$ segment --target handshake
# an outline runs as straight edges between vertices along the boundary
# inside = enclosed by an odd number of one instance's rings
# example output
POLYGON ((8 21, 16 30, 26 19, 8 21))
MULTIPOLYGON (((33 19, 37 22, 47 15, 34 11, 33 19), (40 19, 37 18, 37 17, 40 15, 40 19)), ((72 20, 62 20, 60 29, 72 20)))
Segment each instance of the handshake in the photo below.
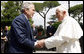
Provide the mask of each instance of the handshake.
POLYGON ((38 40, 36 45, 34 46, 37 48, 43 48, 45 45, 44 40, 46 39, 40 39, 42 40, 38 40))

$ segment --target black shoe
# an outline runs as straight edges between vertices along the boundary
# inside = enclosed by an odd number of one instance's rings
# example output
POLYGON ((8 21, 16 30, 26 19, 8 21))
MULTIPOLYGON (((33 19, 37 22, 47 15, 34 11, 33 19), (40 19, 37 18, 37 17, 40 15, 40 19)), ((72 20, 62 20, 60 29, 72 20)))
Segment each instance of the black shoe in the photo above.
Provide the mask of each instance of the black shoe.
POLYGON ((56 51, 56 48, 52 48, 52 51, 56 51))

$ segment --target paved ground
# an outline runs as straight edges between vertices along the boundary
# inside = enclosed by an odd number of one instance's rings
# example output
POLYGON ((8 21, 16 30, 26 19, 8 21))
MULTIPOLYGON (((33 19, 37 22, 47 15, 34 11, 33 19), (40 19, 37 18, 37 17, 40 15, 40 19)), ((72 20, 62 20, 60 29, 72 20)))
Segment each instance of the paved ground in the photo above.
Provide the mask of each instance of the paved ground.
POLYGON ((32 52, 35 53, 56 53, 56 51, 42 51, 38 50, 40 51, 32 52))

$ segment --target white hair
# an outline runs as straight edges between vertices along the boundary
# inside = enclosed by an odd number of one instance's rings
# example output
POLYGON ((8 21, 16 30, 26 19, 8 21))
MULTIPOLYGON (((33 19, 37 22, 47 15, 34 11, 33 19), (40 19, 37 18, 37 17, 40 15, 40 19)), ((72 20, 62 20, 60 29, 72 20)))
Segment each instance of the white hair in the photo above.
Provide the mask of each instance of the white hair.
POLYGON ((33 3, 25 2, 22 4, 22 9, 23 11, 26 7, 27 9, 31 8, 31 5, 35 5, 33 3))
POLYGON ((61 5, 55 8, 60 11, 62 11, 60 12, 66 11, 66 15, 70 15, 68 13, 68 9, 63 6, 64 5, 61 5))

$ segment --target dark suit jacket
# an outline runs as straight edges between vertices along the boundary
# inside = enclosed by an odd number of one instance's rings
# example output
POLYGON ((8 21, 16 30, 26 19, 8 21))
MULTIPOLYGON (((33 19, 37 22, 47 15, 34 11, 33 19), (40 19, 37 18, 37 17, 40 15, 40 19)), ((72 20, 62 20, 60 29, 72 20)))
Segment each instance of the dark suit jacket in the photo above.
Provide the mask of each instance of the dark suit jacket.
POLYGON ((32 52, 34 48, 34 41, 35 43, 36 39, 35 40, 32 34, 31 26, 30 25, 29 20, 26 19, 24 15, 25 14, 22 14, 18 16, 13 20, 11 27, 11 30, 10 30, 8 38, 9 40, 9 44, 8 51, 6 52, 11 53, 32 53, 32 52))
POLYGON ((52 36, 55 32, 55 30, 54 26, 50 26, 52 27, 48 26, 47 29, 47 35, 48 37, 52 36), (48 34, 51 33, 52 33, 52 35, 48 34))

